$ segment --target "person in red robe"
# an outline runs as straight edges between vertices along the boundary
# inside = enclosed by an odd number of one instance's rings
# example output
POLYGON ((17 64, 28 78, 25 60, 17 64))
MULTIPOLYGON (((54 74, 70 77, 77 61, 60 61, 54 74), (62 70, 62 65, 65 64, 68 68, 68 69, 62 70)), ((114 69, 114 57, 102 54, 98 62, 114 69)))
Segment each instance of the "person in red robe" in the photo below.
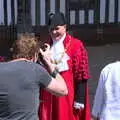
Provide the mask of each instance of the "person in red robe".
POLYGON ((89 78, 88 63, 88 59, 87 52, 84 46, 82 41, 75 38, 69 34, 68 35, 66 21, 63 13, 49 14, 49 25, 50 39, 46 42, 50 44, 51 48, 51 62, 56 65, 59 71, 59 72, 63 77, 64 78, 67 85, 68 91, 68 95, 63 97, 57 97, 47 92, 43 89, 40 91, 40 95, 41 101, 39 111, 39 119, 42 120, 90 120, 90 109, 89 102, 88 87, 87 82, 89 78))

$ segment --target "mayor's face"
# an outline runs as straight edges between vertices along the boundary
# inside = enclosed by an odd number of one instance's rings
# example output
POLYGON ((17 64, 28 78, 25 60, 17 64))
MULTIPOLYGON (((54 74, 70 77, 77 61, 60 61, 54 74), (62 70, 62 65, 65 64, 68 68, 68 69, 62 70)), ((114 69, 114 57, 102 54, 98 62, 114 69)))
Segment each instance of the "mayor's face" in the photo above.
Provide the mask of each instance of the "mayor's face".
POLYGON ((52 27, 49 31, 52 38, 56 40, 60 40, 62 36, 66 33, 66 25, 60 25, 62 26, 57 26, 53 28, 52 27))

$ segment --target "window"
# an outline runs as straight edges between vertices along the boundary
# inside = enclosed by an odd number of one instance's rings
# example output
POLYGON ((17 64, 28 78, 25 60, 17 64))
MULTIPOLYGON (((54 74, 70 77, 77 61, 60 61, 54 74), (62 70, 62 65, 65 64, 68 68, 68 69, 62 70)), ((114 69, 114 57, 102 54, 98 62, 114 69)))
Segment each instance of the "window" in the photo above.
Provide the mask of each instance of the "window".
POLYGON ((95 2, 95 0, 70 0, 70 4, 68 5, 70 5, 70 9, 75 9, 73 10, 78 9, 90 8, 94 8, 95 2))
POLYGON ((71 0, 69 1, 73 3, 74 1, 74 3, 80 1, 78 0, 71 0))

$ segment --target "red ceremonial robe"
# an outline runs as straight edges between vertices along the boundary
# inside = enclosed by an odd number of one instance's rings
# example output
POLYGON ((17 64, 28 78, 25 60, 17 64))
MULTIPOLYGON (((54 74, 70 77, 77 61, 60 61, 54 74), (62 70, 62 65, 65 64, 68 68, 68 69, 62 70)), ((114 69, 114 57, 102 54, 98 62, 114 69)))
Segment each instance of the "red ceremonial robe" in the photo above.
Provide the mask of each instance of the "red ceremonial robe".
POLYGON ((67 85, 68 90, 68 94, 67 96, 57 97, 47 92, 43 89, 40 92, 40 99, 42 102, 40 103, 39 116, 40 120, 90 120, 90 111, 88 94, 88 90, 87 81, 86 84, 86 88, 85 101, 84 106, 85 104, 84 110, 81 111, 77 110, 73 107, 74 99, 75 84, 76 80, 79 81, 85 79, 83 80, 88 80, 89 77, 88 72, 88 63, 87 54, 85 49, 81 41, 75 38, 74 38, 68 34, 67 34, 64 40, 64 46, 67 50, 66 52, 70 59, 68 60, 69 70, 61 72, 60 73, 63 77, 64 78, 67 85))

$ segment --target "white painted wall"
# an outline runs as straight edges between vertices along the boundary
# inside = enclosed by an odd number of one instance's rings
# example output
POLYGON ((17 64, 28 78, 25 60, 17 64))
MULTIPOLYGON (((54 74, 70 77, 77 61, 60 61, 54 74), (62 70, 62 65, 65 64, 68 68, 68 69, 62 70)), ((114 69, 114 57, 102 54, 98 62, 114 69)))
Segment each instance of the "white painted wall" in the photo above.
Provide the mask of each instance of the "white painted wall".
POLYGON ((109 5, 109 21, 110 23, 114 23, 115 19, 114 20, 115 12, 115 1, 113 0, 109 0, 110 4, 109 5))
POLYGON ((45 15, 46 11, 45 4, 45 0, 40 0, 40 16, 41 14, 40 19, 41 17, 40 21, 40 25, 45 25, 45 19, 46 21, 45 15))
POLYGON ((4 24, 4 15, 3 2, 5 0, 0 0, 0 24, 4 24))

